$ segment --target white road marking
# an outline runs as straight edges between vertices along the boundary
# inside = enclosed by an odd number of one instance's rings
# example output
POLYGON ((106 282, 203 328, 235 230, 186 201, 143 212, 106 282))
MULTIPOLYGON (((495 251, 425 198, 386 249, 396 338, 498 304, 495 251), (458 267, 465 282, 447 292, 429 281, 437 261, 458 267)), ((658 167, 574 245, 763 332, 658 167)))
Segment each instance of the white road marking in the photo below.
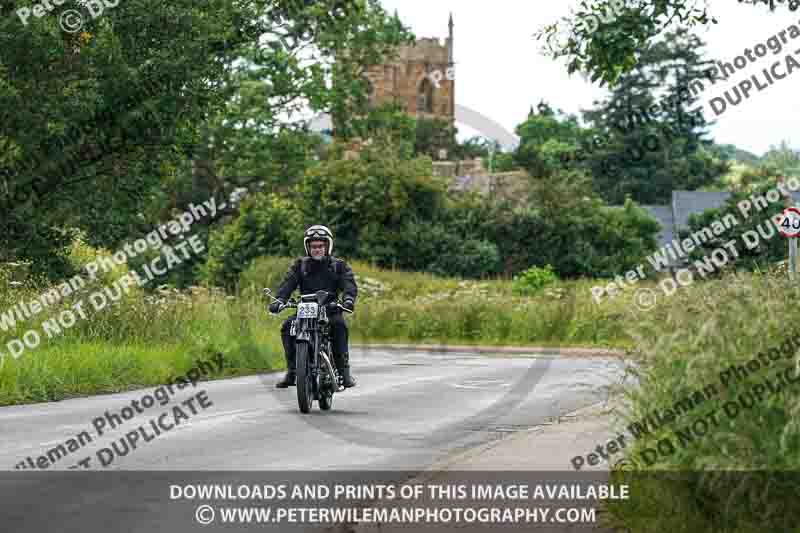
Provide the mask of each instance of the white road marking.
MULTIPOLYGON (((191 418, 189 424, 181 424, 172 429, 178 430, 187 428, 194 424, 206 424, 210 421, 217 421, 216 419, 229 416, 231 420, 235 420, 237 414, 244 413, 257 413, 258 409, 249 408, 251 409, 241 409, 197 417, 197 415, 191 415, 196 418, 191 418)), ((85 429, 92 426, 74 425, 68 426, 59 426, 58 431, 64 431, 66 437, 59 439, 50 441, 29 446, 25 448, 16 448, 19 450, 25 450, 57 444, 63 444, 75 435, 66 430, 72 428, 81 428, 85 429)), ((96 441, 100 441, 106 437, 112 435, 115 431, 125 429, 121 426, 104 432, 102 437, 95 437, 96 441)), ((135 427, 143 426, 151 418, 147 418, 147 420, 135 426, 131 425, 125 433, 135 427)))
POLYGON ((473 379, 469 380, 466 380, 459 384, 450 384, 453 388, 486 390, 494 388, 503 388, 510 387, 511 383, 501 379, 473 379))

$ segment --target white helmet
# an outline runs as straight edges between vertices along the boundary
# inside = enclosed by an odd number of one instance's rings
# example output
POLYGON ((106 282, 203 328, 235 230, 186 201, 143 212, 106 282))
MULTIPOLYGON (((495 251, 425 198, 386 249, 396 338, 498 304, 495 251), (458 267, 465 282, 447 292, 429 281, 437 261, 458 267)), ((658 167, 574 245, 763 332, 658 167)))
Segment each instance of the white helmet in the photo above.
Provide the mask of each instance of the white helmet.
POLYGON ((328 243, 327 255, 331 255, 332 253, 334 242, 332 233, 328 227, 321 225, 315 225, 310 227, 305 231, 303 244, 306 254, 310 256, 309 242, 313 240, 326 240, 328 243))

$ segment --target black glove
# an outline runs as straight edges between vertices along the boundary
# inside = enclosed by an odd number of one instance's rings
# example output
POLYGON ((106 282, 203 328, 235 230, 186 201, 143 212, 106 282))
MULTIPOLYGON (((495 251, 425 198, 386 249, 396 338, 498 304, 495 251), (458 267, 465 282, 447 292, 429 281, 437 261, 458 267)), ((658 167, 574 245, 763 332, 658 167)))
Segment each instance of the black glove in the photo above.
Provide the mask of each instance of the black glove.
POLYGON ((343 301, 342 306, 343 307, 352 312, 354 309, 354 302, 352 299, 348 298, 343 301))
POLYGON ((284 303, 280 300, 276 300, 270 304, 268 308, 269 312, 275 314, 279 312, 281 307, 284 303))

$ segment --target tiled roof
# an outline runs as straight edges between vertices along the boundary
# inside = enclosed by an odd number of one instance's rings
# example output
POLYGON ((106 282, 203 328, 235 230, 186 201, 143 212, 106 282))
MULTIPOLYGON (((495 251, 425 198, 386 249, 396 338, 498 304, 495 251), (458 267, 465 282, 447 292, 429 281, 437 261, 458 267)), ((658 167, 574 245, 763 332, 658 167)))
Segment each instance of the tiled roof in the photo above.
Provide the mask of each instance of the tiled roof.
POLYGON ((661 226, 661 230, 657 236, 657 241, 660 247, 661 246, 672 241, 674 237, 673 232, 673 228, 674 226, 671 206, 666 205, 642 205, 641 207, 648 211, 650 215, 658 221, 661 226))
POLYGON ((718 192, 680 191, 672 192, 672 201, 674 220, 674 226, 678 229, 688 228, 689 214, 700 213, 708 209, 717 208, 723 205, 731 193, 726 191, 718 192))
MULTIPOLYGON (((659 248, 669 244, 673 239, 677 239, 677 230, 688 228, 688 222, 690 214, 699 214, 708 209, 721 207, 732 193, 727 191, 712 192, 692 191, 673 191, 671 205, 641 205, 647 212, 658 221, 662 228, 657 236, 657 240, 659 248)), ((800 190, 792 193, 795 205, 800 205, 800 190)))

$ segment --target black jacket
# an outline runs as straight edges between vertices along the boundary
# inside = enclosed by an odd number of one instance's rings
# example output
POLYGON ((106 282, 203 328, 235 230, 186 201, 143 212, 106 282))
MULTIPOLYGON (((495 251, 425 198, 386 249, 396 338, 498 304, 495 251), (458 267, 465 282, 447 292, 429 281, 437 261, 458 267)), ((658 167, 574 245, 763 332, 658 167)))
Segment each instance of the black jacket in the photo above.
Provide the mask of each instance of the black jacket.
MULTIPOLYGON (((329 256, 325 256, 321 261, 315 261, 310 256, 298 259, 291 265, 275 296, 284 302, 288 300, 294 290, 299 289, 301 294, 310 294, 319 290, 326 290, 337 296, 342 293, 344 299, 351 298, 355 304, 357 293, 357 288, 352 270, 344 260, 329 256), (307 266, 307 274, 303 277, 301 270, 304 260, 307 266)), ((332 297, 329 301, 333 301, 332 297)))

